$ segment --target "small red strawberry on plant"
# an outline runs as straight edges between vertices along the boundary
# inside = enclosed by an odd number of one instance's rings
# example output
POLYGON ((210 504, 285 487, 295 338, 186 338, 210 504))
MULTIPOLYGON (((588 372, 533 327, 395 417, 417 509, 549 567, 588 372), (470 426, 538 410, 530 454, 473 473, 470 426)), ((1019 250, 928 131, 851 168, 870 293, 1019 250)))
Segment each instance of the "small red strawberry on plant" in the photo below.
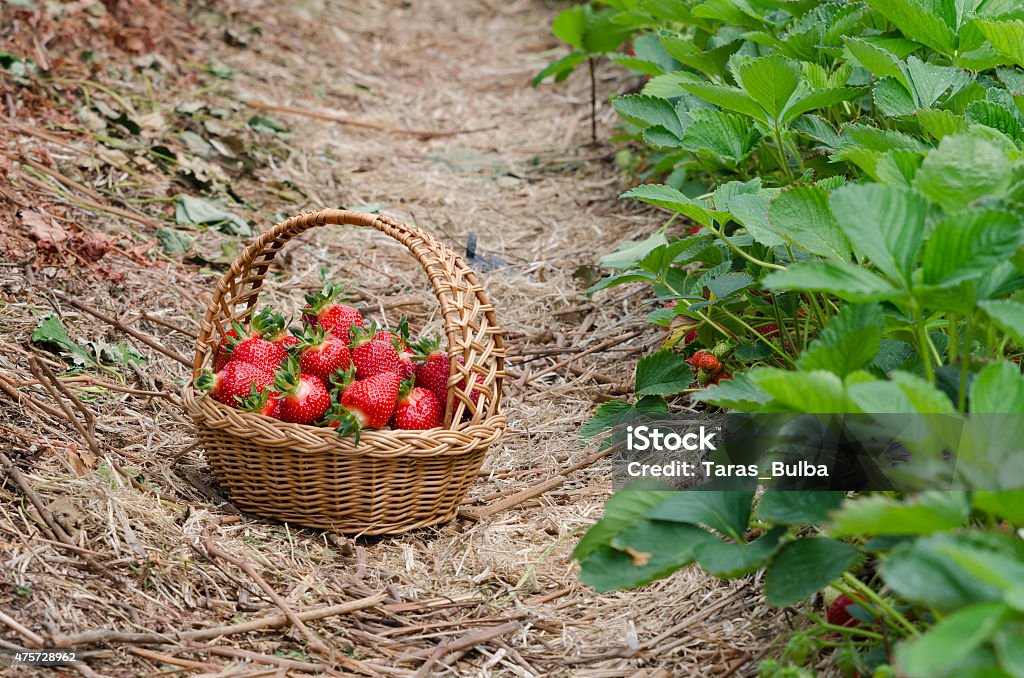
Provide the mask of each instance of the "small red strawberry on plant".
POLYGON ((708 351, 703 350, 699 350, 686 360, 691 366, 698 369, 702 369, 714 375, 722 369, 722 365, 720 361, 715 355, 708 351))
POLYGON ((354 326, 363 327, 363 319, 358 310, 353 307, 339 302, 346 299, 342 296, 343 286, 327 284, 320 293, 305 294, 307 306, 302 309, 303 318, 307 325, 323 327, 325 331, 346 340, 350 339, 350 329, 354 326))
POLYGON ((339 385, 340 395, 340 403, 332 408, 327 419, 328 426, 336 427, 338 436, 353 435, 357 446, 361 429, 380 429, 387 425, 395 411, 398 398, 401 380, 398 374, 385 371, 362 380, 355 380, 355 369, 350 368, 339 385))
POLYGON ((392 422, 394 428, 405 430, 424 430, 441 426, 443 418, 444 404, 439 401, 435 394, 428 389, 421 387, 414 387, 415 378, 402 381, 400 389, 397 404, 392 422))
POLYGON ((281 398, 280 419, 287 422, 305 424, 312 424, 322 418, 330 405, 331 399, 326 387, 318 377, 310 374, 301 374, 298 359, 290 355, 275 375, 274 386, 281 398))
POLYGON ((243 397, 236 397, 238 404, 237 409, 244 411, 256 413, 276 419, 280 419, 281 400, 278 393, 266 388, 258 390, 254 387, 249 394, 243 397))
POLYGON ((377 331, 372 321, 369 328, 357 327, 352 327, 352 341, 350 347, 352 361, 357 370, 356 377, 361 380, 385 372, 392 372, 397 375, 403 374, 404 370, 397 348, 391 343, 382 339, 377 339, 377 331))
POLYGON ((205 370, 196 378, 195 387, 199 390, 205 391, 217 401, 234 408, 238 406, 237 398, 244 397, 254 390, 261 392, 274 381, 273 373, 250 363, 239 361, 230 361, 219 371, 215 373, 205 370))
POLYGON ((346 342, 332 334, 325 334, 323 327, 310 327, 299 333, 296 351, 299 356, 301 372, 318 377, 325 385, 330 383, 332 377, 337 371, 348 369, 352 364, 352 358, 346 342))
POLYGON ((714 385, 718 384, 723 381, 733 380, 732 374, 722 371, 713 376, 708 380, 706 386, 714 385))
POLYGON ((860 621, 851 615, 848 609, 850 606, 860 604, 846 594, 840 594, 827 606, 826 619, 828 623, 836 626, 853 627, 860 625, 860 621))

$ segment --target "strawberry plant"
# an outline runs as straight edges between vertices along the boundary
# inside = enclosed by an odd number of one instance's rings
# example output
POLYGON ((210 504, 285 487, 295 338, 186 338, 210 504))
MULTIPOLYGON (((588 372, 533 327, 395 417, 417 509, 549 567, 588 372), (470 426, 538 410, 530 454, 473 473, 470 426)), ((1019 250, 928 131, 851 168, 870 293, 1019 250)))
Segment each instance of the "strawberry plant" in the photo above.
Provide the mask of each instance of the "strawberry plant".
MULTIPOLYGON (((754 492, 630 490, 617 493, 576 549, 584 581, 600 589, 642 585, 692 563, 726 579, 764 569, 767 601, 791 606, 824 589, 846 596, 843 610, 861 623, 835 623, 815 612, 765 672, 812 665, 834 649, 853 673, 893 665, 907 675, 1018 675, 1024 654, 1016 574, 1024 566, 1019 453, 987 418, 1017 435, 1024 404, 1020 365, 1024 339, 1024 7, 1004 0, 867 0, 862 3, 761 0, 607 0, 603 16, 632 36, 632 49, 609 57, 643 79, 639 91, 612 99, 622 121, 621 140, 642 157, 635 186, 621 195, 668 211, 663 225, 645 239, 627 242, 600 261, 610 274, 587 290, 590 295, 620 284, 645 284, 651 291, 649 322, 668 330, 662 350, 639 360, 634 399, 603 403, 580 433, 586 437, 607 435, 606 445, 637 415, 668 415, 686 400, 728 411, 899 415, 919 425, 906 447, 925 458, 956 450, 958 493, 804 493, 770 490, 756 500, 754 492), (952 417, 960 427, 955 439, 929 415, 952 417)), ((921 484, 948 479, 928 464, 917 464, 921 484)), ((541 75, 568 76, 568 70, 551 67, 541 75)))

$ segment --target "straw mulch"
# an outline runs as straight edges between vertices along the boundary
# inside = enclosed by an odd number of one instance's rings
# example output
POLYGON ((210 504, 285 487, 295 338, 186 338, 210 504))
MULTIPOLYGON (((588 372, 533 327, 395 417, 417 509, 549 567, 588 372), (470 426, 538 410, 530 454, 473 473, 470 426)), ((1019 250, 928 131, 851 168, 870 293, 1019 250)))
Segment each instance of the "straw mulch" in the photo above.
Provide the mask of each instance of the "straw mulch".
MULTIPOLYGON (((762 602, 754 578, 725 584, 691 568, 641 590, 599 595, 581 585, 570 554, 581 530, 598 518, 610 490, 609 469, 575 434, 597 401, 627 394, 636 357, 662 338, 642 324, 644 291, 622 287, 592 299, 580 296, 598 258, 626 238, 646 237, 660 216, 614 199, 626 182, 613 165, 614 146, 589 144, 589 84, 581 75, 560 86, 531 89, 526 83, 558 51, 547 27, 557 8, 533 0, 230 2, 200 5, 135 1, 49 5, 44 13, 0 4, 0 50, 32 59, 34 75, 0 74, 0 391, 0 648, 65 645, 85 652, 81 675, 427 675, 749 675, 789 621, 762 602), (158 229, 173 224, 172 195, 215 197, 262 230, 284 215, 319 206, 371 207, 419 224, 462 253, 471 232, 477 237, 477 266, 506 330, 509 348, 508 433, 494 449, 459 521, 395 538, 355 539, 241 517, 217 489, 179 406, 178 393, 188 376, 197 323, 210 290, 241 242, 212 228, 196 231, 188 253, 165 253, 158 229), (104 369, 76 367, 52 346, 30 340, 42 317, 59 316, 73 341, 106 357, 104 369), (253 130, 252 116, 271 116, 291 129, 287 134, 253 130), (146 360, 125 360, 121 343, 146 360), (195 138, 219 140, 210 152, 195 138), (306 620, 296 626, 281 611, 306 620)), ((375 233, 317 229, 280 256, 266 301, 292 305, 327 276, 350 282, 355 301, 371 316, 408 314, 415 329, 436 330, 439 321, 425 281, 406 251, 375 233)), ((598 68, 601 97, 623 87, 619 70, 598 68)), ((597 120, 606 137, 615 119, 605 104, 597 120)))

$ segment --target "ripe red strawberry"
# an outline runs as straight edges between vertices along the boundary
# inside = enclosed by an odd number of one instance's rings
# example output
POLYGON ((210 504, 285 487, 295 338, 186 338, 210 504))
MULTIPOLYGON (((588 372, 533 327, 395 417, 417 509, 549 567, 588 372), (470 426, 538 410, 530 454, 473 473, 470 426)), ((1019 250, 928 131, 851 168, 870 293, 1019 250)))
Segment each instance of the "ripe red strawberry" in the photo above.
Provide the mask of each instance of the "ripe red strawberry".
POLYGON ((853 617, 847 609, 849 606, 859 604, 855 601, 845 594, 841 594, 828 606, 826 615, 828 623, 837 626, 851 627, 860 625, 860 621, 853 617))
POLYGON ((732 380, 733 378, 731 374, 725 371, 721 371, 713 376, 708 382, 708 385, 714 385, 724 381, 732 380))
POLYGON ((234 408, 238 407, 238 399, 246 396, 254 390, 261 392, 274 381, 274 374, 250 363, 239 361, 229 361, 223 369, 216 373, 205 371, 198 376, 195 383, 196 388, 207 392, 217 401, 234 408))
POLYGON ((371 322, 371 327, 366 329, 359 327, 352 327, 352 341, 350 349, 352 361, 357 370, 356 377, 361 380, 385 372, 392 372, 397 375, 401 375, 404 371, 397 348, 389 342, 375 338, 377 333, 371 322))
POLYGON ((407 380, 402 382, 397 404, 392 422, 394 428, 405 430, 424 430, 441 426, 443 418, 444 404, 428 389, 421 387, 414 387, 414 380, 407 380))
POLYGON ((294 356, 290 356, 275 376, 274 386, 281 396, 280 419, 287 422, 306 424, 312 424, 322 418, 330 405, 331 399, 326 387, 319 378, 310 374, 301 374, 298 360, 294 356))
POLYGON ((262 338, 251 337, 240 340, 235 346, 232 355, 232 360, 250 363, 267 371, 273 372, 277 370, 286 356, 286 350, 280 345, 262 338))
POLYGON ((438 399, 443 404, 447 402, 448 382, 450 375, 450 362, 447 352, 440 348, 441 338, 438 334, 432 339, 422 339, 414 345, 416 353, 414 358, 420 363, 416 367, 415 379, 417 384, 433 392, 438 399))
MULTIPOLYGON (((252 316, 247 329, 238 323, 233 323, 232 327, 223 335, 218 343, 214 371, 218 372, 231 360, 235 358, 234 352, 241 343, 248 339, 273 339, 281 335, 285 327, 285 320, 282 314, 274 313, 272 307, 266 306, 258 313, 252 316)), ((277 369, 275 365, 272 369, 277 369)))
POLYGON ((346 377, 350 384, 342 386, 339 407, 333 408, 328 421, 328 425, 337 427, 339 436, 353 434, 358 445, 360 431, 365 428, 377 429, 386 426, 390 420, 396 408, 401 380, 396 373, 385 371, 362 380, 352 381, 354 374, 351 368, 346 377))
POLYGON ((251 412, 278 419, 280 418, 281 403, 282 401, 278 393, 269 389, 265 389, 258 391, 254 388, 249 394, 238 399, 238 409, 244 411, 251 412))
POLYGON ((695 235, 699 232, 701 228, 701 224, 697 224, 690 228, 687 232, 687 236, 691 236, 695 235))
POLYGON ((327 283, 321 292, 305 295, 307 306, 302 309, 303 318, 309 326, 322 326, 326 332, 332 333, 346 341, 349 339, 351 326, 363 327, 363 319, 358 310, 351 306, 341 304, 343 287, 327 283))
POLYGON ((770 337, 777 336, 779 331, 778 323, 770 323, 757 328, 756 327, 756 331, 763 336, 770 337))
POLYGON ((289 331, 284 333, 279 337, 273 340, 273 342, 287 351, 288 349, 298 345, 300 343, 300 339, 289 331))
POLYGON ((331 334, 325 335, 323 327, 309 328, 303 335, 297 346, 297 350, 300 357, 300 368, 302 373, 310 374, 316 376, 326 385, 331 383, 331 378, 337 371, 348 369, 352 363, 352 358, 348 349, 347 342, 331 334))
POLYGON ((377 332, 375 339, 390 341, 395 347, 398 352, 399 359, 402 368, 400 374, 403 379, 409 379, 415 377, 416 365, 413 352, 409 347, 409 330, 407 318, 403 315, 397 327, 397 336, 393 333, 385 330, 377 332))
POLYGON ((684 345, 688 345, 692 343, 696 340, 698 331, 696 327, 687 332, 687 333, 684 337, 684 345))
POLYGON ((717 373, 722 369, 722 365, 719 359, 714 355, 708 351, 700 350, 690 357, 687 361, 692 367, 706 370, 712 373, 717 373))

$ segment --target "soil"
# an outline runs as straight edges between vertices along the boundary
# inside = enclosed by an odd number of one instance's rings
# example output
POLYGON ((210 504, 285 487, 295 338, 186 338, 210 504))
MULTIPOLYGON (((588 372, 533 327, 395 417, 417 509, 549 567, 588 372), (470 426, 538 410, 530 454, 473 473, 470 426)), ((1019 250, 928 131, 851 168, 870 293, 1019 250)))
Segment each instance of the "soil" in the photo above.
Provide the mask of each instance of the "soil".
MULTIPOLYGON (((530 78, 561 52, 548 27, 561 5, 534 1, 394 0, 194 3, 89 0, 67 4, 21 3, 0 5, 0 112, 4 145, 0 160, 0 607, 0 649, 69 643, 87 658, 72 668, 85 676, 196 675, 548 675, 615 676, 749 675, 789 621, 760 598, 755 577, 725 583, 689 568, 639 590, 599 594, 581 584, 571 553, 581 531, 599 517, 612 488, 607 458, 585 465, 548 491, 505 510, 487 513, 497 500, 540 485, 595 453, 576 433, 597 402, 628 394, 636 357, 663 339, 643 321, 642 289, 624 287, 587 298, 599 258, 624 240, 646 237, 661 224, 658 213, 616 200, 629 181, 615 166, 615 146, 590 141, 589 81, 583 71, 557 86, 529 87, 530 78), (177 399, 191 374, 195 335, 212 287, 248 240, 290 214, 322 207, 381 211, 422 227, 460 253, 475 239, 474 267, 493 302, 508 343, 507 434, 493 448, 458 520, 397 537, 353 538, 240 516, 220 493, 177 399), (275 616, 282 612, 257 577, 296 613, 357 600, 360 608, 308 623, 308 630, 332 649, 326 657, 293 625, 225 635, 203 642, 113 634, 189 632, 275 616), (175 221, 179 194, 214 204, 242 219, 200 228, 175 221), (51 313, 66 328, 68 344, 36 329, 51 313), (579 355, 616 336, 624 339, 604 350, 579 355)), ((440 321, 426 281, 406 251, 375 233, 320 228, 289 245, 262 300, 291 307, 325 279, 346 281, 357 306, 386 323, 406 312, 415 330, 436 331, 440 321)), ((620 70, 598 66, 599 139, 610 137, 615 121, 606 96, 625 87, 620 70)))

